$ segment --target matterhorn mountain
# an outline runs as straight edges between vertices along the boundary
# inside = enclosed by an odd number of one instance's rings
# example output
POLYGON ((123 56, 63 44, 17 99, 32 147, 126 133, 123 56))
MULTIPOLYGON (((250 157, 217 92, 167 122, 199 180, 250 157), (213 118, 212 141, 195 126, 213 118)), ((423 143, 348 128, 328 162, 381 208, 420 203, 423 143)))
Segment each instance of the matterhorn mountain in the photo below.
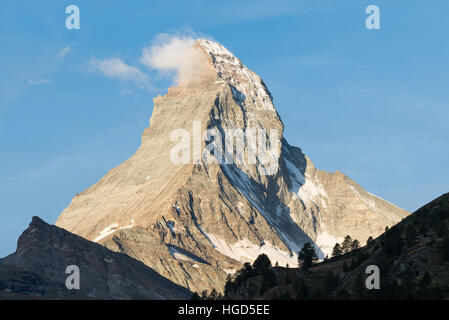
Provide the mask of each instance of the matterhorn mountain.
POLYGON ((78 235, 138 260, 170 280, 192 291, 198 291, 223 288, 227 275, 242 267, 242 263, 254 260, 263 252, 280 265, 296 266, 298 252, 306 241, 314 243, 321 259, 330 254, 333 246, 348 234, 363 243, 371 236, 375 237, 407 216, 408 212, 364 190, 346 175, 338 171, 331 173, 316 169, 310 159, 303 154, 300 148, 290 146, 283 136, 283 124, 274 106, 272 96, 262 80, 221 44, 200 38, 192 48, 201 59, 201 76, 169 88, 167 95, 155 97, 150 126, 143 132, 141 145, 135 154, 122 164, 108 172, 99 182, 76 196, 58 218, 56 225, 78 235))

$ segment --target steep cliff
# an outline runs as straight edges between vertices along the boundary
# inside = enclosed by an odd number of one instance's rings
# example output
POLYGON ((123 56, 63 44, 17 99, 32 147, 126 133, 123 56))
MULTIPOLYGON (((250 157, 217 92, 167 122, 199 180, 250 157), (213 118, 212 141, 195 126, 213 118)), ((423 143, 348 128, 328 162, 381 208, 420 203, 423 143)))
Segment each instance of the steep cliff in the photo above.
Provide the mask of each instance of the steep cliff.
POLYGON ((167 95, 156 97, 149 128, 144 131, 141 146, 134 155, 118 167, 111 170, 96 184, 74 197, 70 205, 58 218, 56 225, 139 260, 173 281, 194 291, 223 287, 227 274, 239 268, 243 262, 252 261, 261 253, 266 253, 273 262, 278 261, 280 265, 296 265, 296 254, 305 242, 314 242, 321 258, 330 253, 331 248, 347 234, 364 242, 370 236, 378 236, 387 226, 392 226, 406 216, 407 212, 365 191, 356 183, 340 172, 330 173, 317 169, 300 149, 289 145, 283 136, 283 124, 274 106, 272 97, 261 78, 242 64, 240 60, 220 44, 212 41, 199 39, 193 47, 204 59, 210 72, 199 81, 169 88, 167 95))

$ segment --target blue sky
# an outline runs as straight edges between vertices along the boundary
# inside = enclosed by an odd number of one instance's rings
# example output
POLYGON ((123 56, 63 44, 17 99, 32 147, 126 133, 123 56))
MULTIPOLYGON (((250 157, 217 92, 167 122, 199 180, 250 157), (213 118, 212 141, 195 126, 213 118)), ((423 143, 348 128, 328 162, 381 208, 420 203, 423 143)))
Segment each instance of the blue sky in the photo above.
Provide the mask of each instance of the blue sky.
POLYGON ((160 33, 177 33, 191 30, 221 42, 264 79, 274 97, 274 101, 285 125, 285 134, 290 144, 301 147, 318 168, 330 171, 341 170, 367 190, 411 211, 449 190, 449 88, 448 1, 428 1, 362 0, 332 1, 184 1, 23 1, 2 1, 0 13, 0 207, 0 256, 14 252, 17 238, 36 214, 52 224, 74 195, 99 180, 106 172, 131 156, 139 146, 141 135, 152 113, 152 97, 165 92, 171 81, 147 69, 151 90, 132 81, 111 78, 90 69, 89 64, 93 59, 119 58, 130 66, 144 70, 139 61, 143 49, 160 33), (365 25, 365 9, 370 3, 380 7, 381 30, 366 30, 365 25), (81 30, 67 30, 65 8, 71 4, 80 6, 81 30))

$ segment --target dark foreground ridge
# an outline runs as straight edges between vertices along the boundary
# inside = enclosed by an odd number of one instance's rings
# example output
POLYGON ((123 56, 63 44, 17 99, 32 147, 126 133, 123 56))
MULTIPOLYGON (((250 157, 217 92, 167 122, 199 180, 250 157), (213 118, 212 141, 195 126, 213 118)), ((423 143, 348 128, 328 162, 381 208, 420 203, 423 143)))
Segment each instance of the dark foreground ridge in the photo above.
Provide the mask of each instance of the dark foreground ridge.
MULTIPOLYGON (((248 264, 227 281, 225 292, 225 299, 298 299, 313 300, 330 299, 335 300, 366 299, 449 299, 449 192, 427 204, 406 218, 377 238, 369 242, 364 246, 342 255, 338 255, 308 268, 295 268, 271 267, 271 262, 259 257, 252 266, 248 264), (365 282, 368 276, 366 269, 371 264, 380 268, 380 289, 366 289, 365 282)), ((210 299, 218 298, 215 294, 203 294, 203 298, 210 299)))
POLYGON ((58 227, 50 225, 37 217, 33 217, 28 229, 20 236, 16 252, 0 260, 0 299, 167 299, 185 299, 190 297, 190 291, 161 276, 153 270, 142 263, 126 255, 114 252, 96 243, 87 240, 58 227), (70 274, 66 274, 66 268, 70 265, 76 265, 80 271, 80 290, 68 290, 65 284, 70 274))

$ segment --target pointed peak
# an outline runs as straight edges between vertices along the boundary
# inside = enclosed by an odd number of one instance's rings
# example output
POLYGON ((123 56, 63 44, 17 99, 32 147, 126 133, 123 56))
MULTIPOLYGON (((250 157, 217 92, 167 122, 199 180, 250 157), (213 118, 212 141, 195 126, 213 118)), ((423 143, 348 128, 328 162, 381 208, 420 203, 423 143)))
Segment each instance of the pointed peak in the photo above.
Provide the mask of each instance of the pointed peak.
POLYGON ((39 217, 37 216, 33 216, 32 219, 31 223, 30 221, 30 226, 34 226, 38 225, 47 224, 46 222, 39 217))
POLYGON ((237 66, 244 67, 244 66, 238 58, 225 47, 221 44, 217 42, 205 39, 198 39, 197 41, 197 45, 199 46, 207 53, 213 58, 217 59, 225 59, 229 63, 237 66))
POLYGON ((240 101, 244 101, 246 105, 252 104, 256 106, 257 109, 263 109, 271 111, 275 111, 271 94, 262 79, 255 73, 249 69, 232 53, 220 43, 204 39, 198 39, 196 45, 200 47, 210 56, 213 66, 216 71, 218 78, 233 87, 234 96, 240 101))

